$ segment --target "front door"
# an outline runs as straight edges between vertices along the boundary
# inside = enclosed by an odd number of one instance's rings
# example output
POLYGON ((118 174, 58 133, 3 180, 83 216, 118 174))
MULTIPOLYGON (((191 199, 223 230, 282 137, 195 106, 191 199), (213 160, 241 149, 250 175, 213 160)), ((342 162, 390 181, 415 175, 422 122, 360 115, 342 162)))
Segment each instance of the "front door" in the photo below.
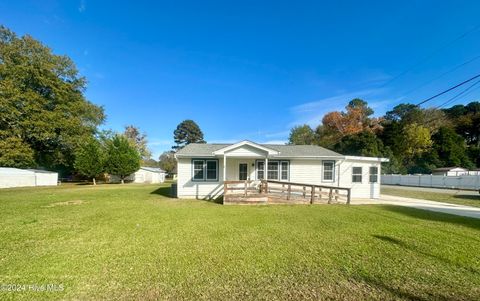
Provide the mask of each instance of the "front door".
POLYGON ((246 163, 240 163, 239 166, 239 180, 247 180, 248 176, 248 164, 246 163))

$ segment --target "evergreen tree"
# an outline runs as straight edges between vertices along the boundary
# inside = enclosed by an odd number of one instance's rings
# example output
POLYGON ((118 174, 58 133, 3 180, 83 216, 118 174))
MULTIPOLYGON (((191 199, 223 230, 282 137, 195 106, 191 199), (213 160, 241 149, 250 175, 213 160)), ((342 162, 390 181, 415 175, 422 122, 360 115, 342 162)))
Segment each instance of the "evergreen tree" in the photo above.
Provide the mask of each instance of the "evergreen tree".
POLYGON ((137 171, 140 167, 140 163, 141 157, 137 150, 124 135, 120 135, 116 134, 111 140, 107 140, 106 147, 106 158, 105 171, 110 174, 119 176, 123 185, 124 179, 131 174, 137 171))
POLYGON ((74 166, 77 172, 82 175, 92 179, 93 184, 96 185, 96 177, 104 172, 105 166, 105 159, 104 152, 99 141, 93 138, 82 145, 80 147, 77 151, 74 166))
POLYGON ((171 148, 176 149, 180 149, 187 145, 191 143, 207 143, 204 141, 204 137, 203 133, 198 125, 192 120, 183 120, 177 127, 174 132, 174 140, 176 145, 171 148))

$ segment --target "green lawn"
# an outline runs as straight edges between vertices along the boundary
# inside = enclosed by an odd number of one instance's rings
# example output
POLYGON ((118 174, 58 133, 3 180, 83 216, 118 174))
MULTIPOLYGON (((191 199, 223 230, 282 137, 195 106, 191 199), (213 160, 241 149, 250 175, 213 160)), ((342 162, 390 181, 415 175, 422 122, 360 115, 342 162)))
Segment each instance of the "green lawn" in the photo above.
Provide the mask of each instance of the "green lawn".
POLYGON ((257 206, 224 206, 210 202, 168 199, 168 186, 130 185, 72 186, 0 190, 0 289, 0 300, 77 299, 104 299, 137 300, 160 299, 252 300, 267 299, 328 299, 359 300, 364 299, 469 300, 478 299, 480 292, 480 220, 471 219, 399 207, 374 205, 362 206, 331 205, 257 206), (6 284, 53 284, 65 288, 56 292, 18 292, 6 292, 6 284))
POLYGON ((471 206, 480 207, 480 194, 476 193, 472 195, 473 194, 466 194, 459 191, 453 191, 452 193, 434 192, 429 191, 409 190, 399 188, 382 186, 381 191, 382 194, 392 195, 397 196, 414 198, 423 199, 462 205, 466 205, 471 206))

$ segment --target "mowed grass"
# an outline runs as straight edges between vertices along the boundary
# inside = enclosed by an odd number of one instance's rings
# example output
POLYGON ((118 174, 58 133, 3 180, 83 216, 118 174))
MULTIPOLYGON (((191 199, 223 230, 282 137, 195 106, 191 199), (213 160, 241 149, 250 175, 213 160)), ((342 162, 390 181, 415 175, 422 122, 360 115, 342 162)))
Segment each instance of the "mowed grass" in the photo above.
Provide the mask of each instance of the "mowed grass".
POLYGON ((403 189, 399 188, 382 186, 381 189, 381 194, 384 194, 396 196, 413 198, 430 200, 434 201, 445 202, 455 204, 471 206, 480 207, 480 194, 477 193, 473 194, 466 194, 461 191, 452 191, 452 193, 448 193, 428 191, 414 190, 414 188, 411 190, 403 189))
POLYGON ((89 299, 145 300, 162 299, 222 300, 327 299, 356 300, 366 299, 475 300, 480 295, 480 220, 471 219, 418 210, 389 206, 304 205, 282 206, 226 206, 204 201, 171 199, 165 196, 169 188, 165 186, 131 185, 65 186, 50 188, 9 189, 0 191, 0 286, 0 300, 89 299), (53 292, 37 292, 30 290, 15 292, 5 292, 5 284, 34 285, 51 284, 64 286, 64 290, 53 292))

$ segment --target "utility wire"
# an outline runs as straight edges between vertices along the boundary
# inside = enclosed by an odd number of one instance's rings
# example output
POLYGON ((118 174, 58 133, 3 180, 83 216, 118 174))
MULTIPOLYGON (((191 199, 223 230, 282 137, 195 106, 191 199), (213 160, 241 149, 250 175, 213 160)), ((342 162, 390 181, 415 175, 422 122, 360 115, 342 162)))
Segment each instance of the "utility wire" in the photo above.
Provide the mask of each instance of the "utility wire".
POLYGON ((451 69, 428 81, 414 88, 403 94, 405 96, 437 80, 448 74, 457 70, 462 67, 471 63, 480 58, 480 55, 477 56, 469 60, 458 65, 451 69))
POLYGON ((472 29, 465 32, 453 40, 447 43, 433 51, 429 54, 417 62, 407 69, 388 81, 379 87, 382 88, 386 86, 414 69, 429 60, 438 53, 443 50, 450 46, 456 42, 464 38, 470 34, 476 31, 480 28, 480 24, 479 24, 472 29))
POLYGON ((461 92, 452 97, 445 102, 438 106, 437 109, 441 108, 449 104, 457 99, 465 96, 469 94, 475 90, 471 90, 473 87, 480 83, 480 80, 478 80, 468 87, 461 92), (466 93, 467 92, 469 93, 466 93))
POLYGON ((419 106, 440 96, 461 86, 475 79, 480 77, 480 74, 479 74, 475 76, 458 84, 443 91, 437 94, 422 101, 417 104, 417 106, 419 106))

